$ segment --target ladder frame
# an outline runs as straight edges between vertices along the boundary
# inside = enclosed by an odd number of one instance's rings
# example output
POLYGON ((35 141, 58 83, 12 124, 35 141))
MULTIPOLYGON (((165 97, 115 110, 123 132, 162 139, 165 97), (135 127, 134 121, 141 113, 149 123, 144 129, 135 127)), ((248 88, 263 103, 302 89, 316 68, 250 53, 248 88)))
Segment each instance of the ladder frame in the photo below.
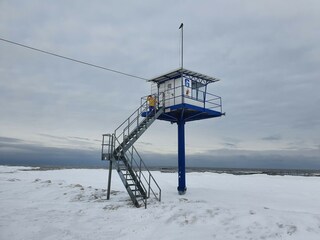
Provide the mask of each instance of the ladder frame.
POLYGON ((111 176, 113 167, 116 169, 131 199, 136 207, 143 205, 147 208, 147 200, 151 195, 161 202, 161 189, 144 162, 136 149, 133 145, 138 139, 164 111, 164 106, 151 112, 147 111, 148 107, 147 101, 144 101, 136 111, 132 114, 115 130, 113 134, 103 134, 102 145, 102 150, 101 154, 102 160, 109 160, 109 170, 107 195, 107 199, 110 199, 111 185, 111 176), (145 117, 141 116, 145 113, 145 117))

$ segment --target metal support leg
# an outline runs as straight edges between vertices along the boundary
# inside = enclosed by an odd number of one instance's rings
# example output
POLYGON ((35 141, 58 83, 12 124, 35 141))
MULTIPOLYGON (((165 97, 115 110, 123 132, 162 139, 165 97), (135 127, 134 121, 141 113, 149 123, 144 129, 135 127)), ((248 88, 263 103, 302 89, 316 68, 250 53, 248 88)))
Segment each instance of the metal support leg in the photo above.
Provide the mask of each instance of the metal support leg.
POLYGON ((109 167, 108 182, 107 196, 107 200, 108 200, 110 199, 111 185, 112 168, 112 162, 110 159, 109 167))
POLYGON ((187 190, 186 186, 185 169, 185 123, 183 120, 179 120, 178 123, 178 188, 177 188, 180 195, 185 194, 186 190, 187 190))

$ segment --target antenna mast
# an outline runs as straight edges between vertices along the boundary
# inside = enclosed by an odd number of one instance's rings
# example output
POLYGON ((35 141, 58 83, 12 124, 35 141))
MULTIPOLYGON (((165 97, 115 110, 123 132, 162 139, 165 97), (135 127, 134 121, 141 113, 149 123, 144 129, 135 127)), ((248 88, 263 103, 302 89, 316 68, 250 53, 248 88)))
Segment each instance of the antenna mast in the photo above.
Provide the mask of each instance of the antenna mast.
POLYGON ((181 70, 183 67, 183 28, 184 24, 182 22, 179 28, 180 30, 181 28, 181 70))

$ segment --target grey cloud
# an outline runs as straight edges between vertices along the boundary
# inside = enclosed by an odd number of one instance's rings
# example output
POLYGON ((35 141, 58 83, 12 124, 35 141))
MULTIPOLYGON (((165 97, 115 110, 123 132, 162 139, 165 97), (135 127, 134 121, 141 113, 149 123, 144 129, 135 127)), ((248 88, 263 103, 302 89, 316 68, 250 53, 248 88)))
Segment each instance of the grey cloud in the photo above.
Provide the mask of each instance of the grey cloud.
POLYGON ((38 135, 45 138, 45 140, 43 144, 41 141, 41 145, 51 146, 60 147, 62 146, 70 148, 75 148, 84 149, 82 148, 88 149, 97 150, 100 145, 100 143, 98 146, 97 142, 101 142, 101 140, 86 138, 87 137, 69 136, 58 136, 49 134, 39 133, 38 135))
POLYGON ((224 142, 226 143, 222 143, 225 147, 230 148, 236 148, 237 146, 237 144, 236 143, 232 143, 224 142))
POLYGON ((140 141, 135 144, 138 144, 143 145, 152 146, 153 144, 149 142, 144 142, 140 141))
POLYGON ((277 141, 282 139, 283 138, 279 135, 272 135, 264 137, 263 136, 262 140, 271 141, 277 141))
POLYGON ((64 136, 66 137, 52 135, 48 134, 40 133, 37 135, 41 136, 51 139, 67 141, 73 142, 71 141, 82 142, 88 142, 97 141, 101 142, 101 140, 86 138, 87 137, 70 136, 64 136))
POLYGON ((5 144, 10 143, 8 144, 14 143, 18 143, 23 142, 23 140, 15 138, 5 137, 0 136, 0 144, 5 144))
MULTIPOLYGON (((288 150, 276 151, 249 151, 239 150, 221 149, 219 150, 213 150, 200 154, 190 154, 186 156, 186 164, 187 168, 257 168, 268 169, 272 168, 287 169, 320 169, 319 149, 307 149, 299 151, 288 150)), ((36 144, 28 144, 21 140, 17 139, 13 141, 8 141, 0 147, 0 164, 19 165, 46 166, 72 166, 95 167, 106 167, 107 163, 100 161, 100 152, 96 149, 84 149, 56 147, 47 147, 36 144)), ((141 151, 140 154, 149 167, 177 167, 178 163, 177 154, 159 154, 141 151)))
POLYGON ((47 147, 36 144, 28 144, 22 140, 17 143, 7 143, 0 148, 0 164, 17 165, 45 166, 78 166, 91 167, 104 166, 105 164, 100 161, 100 152, 95 150, 71 149, 69 148, 47 147))
MULTIPOLYGON (((318 151, 306 150, 304 152, 294 151, 252 151, 219 149, 221 150, 215 150, 201 154, 191 154, 186 156, 186 164, 187 168, 245 168, 278 169, 320 169, 320 160, 318 151)), ((177 167, 178 163, 177 156, 176 154, 161 154, 141 153, 142 157, 148 166, 177 167)))
MULTIPOLYGON (((210 92, 222 96, 224 110, 228 115, 212 124, 197 124, 196 129, 206 135, 197 134, 207 143, 214 139, 228 149, 248 148, 252 139, 264 140, 267 144, 278 143, 283 146, 288 142, 291 149, 305 148, 319 141, 318 133, 320 129, 319 94, 320 33, 318 27, 320 6, 319 2, 277 1, 214 2, 210 1, 192 2, 173 2, 153 1, 140 3, 112 1, 88 4, 84 2, 75 3, 57 0, 53 3, 46 1, 31 1, 25 2, 1 1, 0 30, 2 37, 71 57, 145 77, 152 77, 179 67, 179 49, 180 33, 178 28, 183 18, 185 26, 184 64, 186 68, 221 78, 221 82, 209 86, 210 92), (224 139, 224 135, 240 140, 224 139), (295 143, 297 136, 301 142, 295 143), (276 132, 280 137, 271 135, 276 132)), ((41 136, 50 142, 61 142, 90 148, 92 142, 99 143, 98 136, 105 132, 111 132, 138 107, 141 97, 150 91, 150 84, 137 80, 37 53, 0 42, 0 131, 3 136, 17 135, 21 132, 33 142, 33 133, 47 133, 41 136), (65 136, 55 136, 58 129, 65 136)), ((160 138, 165 140, 169 133, 159 130, 150 142, 160 138)), ((193 135, 187 139, 190 146, 197 146, 199 140, 193 135)), ((199 148, 209 148, 198 144, 199 148)), ((147 141, 142 139, 141 146, 147 141)))
POLYGON ((224 142, 221 143, 224 147, 229 148, 237 148, 239 144, 240 142, 241 144, 241 140, 235 138, 229 137, 223 137, 224 142))
POLYGON ((49 138, 61 140, 68 140, 68 138, 66 137, 56 136, 48 134, 39 133, 38 135, 49 138))
POLYGON ((68 136, 68 138, 79 140, 86 141, 91 141, 91 139, 82 137, 68 136))

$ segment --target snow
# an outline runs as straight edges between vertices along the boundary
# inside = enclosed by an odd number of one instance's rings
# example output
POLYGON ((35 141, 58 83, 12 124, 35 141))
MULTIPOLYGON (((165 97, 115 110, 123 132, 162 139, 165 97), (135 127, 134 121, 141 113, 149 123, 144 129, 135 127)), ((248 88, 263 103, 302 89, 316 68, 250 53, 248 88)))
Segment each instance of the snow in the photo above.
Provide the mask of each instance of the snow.
POLYGON ((0 166, 0 240, 13 240, 30 239, 34 240, 105 239, 234 239, 320 239, 320 177, 314 177, 251 175, 241 176, 204 172, 206 173, 187 173, 187 183, 188 189, 186 195, 178 195, 176 190, 177 178, 177 173, 163 173, 156 171, 152 172, 162 189, 162 201, 149 200, 148 208, 134 208, 116 172, 113 171, 111 200, 106 200, 107 170, 99 169, 67 169, 43 171, 26 167, 16 167, 0 166))

